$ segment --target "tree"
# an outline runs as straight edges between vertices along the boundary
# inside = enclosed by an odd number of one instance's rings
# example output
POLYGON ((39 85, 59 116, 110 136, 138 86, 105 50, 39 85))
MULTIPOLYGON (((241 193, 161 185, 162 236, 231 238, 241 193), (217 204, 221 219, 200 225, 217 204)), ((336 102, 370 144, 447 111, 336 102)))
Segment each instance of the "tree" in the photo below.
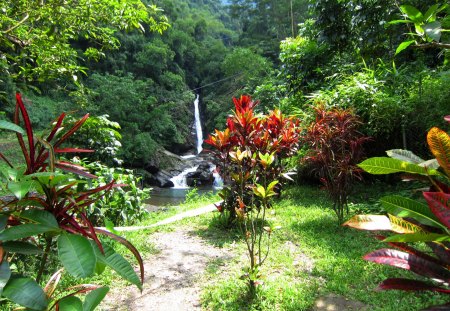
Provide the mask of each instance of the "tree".
POLYGON ((2 13, 0 17, 0 75, 5 76, 10 76, 14 82, 20 81, 26 83, 58 79, 63 76, 72 78, 76 81, 79 73, 85 73, 85 69, 79 59, 98 59, 104 56, 104 50, 117 48, 120 44, 114 35, 117 30, 129 30, 137 28, 143 31, 147 30, 161 32, 168 27, 167 18, 161 14, 161 10, 153 5, 148 6, 140 0, 68 0, 64 1, 54 0, 4 0, 0 6, 2 13))

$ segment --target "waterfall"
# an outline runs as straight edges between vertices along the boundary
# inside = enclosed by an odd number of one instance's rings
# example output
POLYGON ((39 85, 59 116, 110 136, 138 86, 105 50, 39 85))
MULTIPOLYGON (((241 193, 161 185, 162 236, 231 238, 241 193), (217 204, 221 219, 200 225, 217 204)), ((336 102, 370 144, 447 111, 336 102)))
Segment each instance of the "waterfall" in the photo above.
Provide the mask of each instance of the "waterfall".
POLYGON ((174 187, 172 188, 179 189, 186 189, 190 187, 187 184, 186 178, 187 174, 194 172, 197 170, 198 166, 194 166, 196 167, 191 167, 186 169, 178 175, 171 178, 170 180, 174 183, 174 187))
POLYGON ((199 97, 198 93, 194 102, 194 113, 195 121, 194 126, 196 131, 197 143, 197 152, 199 155, 202 150, 203 139, 203 135, 201 126, 201 122, 199 108, 199 97))

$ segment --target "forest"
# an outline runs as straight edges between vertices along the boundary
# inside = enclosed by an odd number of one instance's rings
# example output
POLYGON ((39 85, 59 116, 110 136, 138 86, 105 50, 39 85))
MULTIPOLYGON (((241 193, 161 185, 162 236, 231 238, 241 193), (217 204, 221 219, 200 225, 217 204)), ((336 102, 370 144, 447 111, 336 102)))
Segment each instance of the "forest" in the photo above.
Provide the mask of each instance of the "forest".
MULTIPOLYGON (((162 187, 175 186, 170 180, 194 163, 201 165, 190 184, 211 183, 218 174, 225 184, 219 190, 202 194, 201 187, 188 187, 185 203, 188 210, 215 202, 215 214, 163 228, 167 233, 191 226, 198 236, 224 248, 240 244, 237 251, 245 260, 211 262, 202 277, 201 310, 326 310, 313 305, 328 292, 362 304, 366 309, 389 310, 407 310, 443 310, 448 306, 450 271, 450 4, 441 0, 281 0, 41 0, 5 0, 0 3, 0 202, 0 310, 11 310, 19 306, 33 310, 95 310, 113 286, 115 275, 145 292, 144 263, 157 252, 134 235, 114 229, 123 226, 151 226, 177 212, 176 206, 156 207, 147 202, 162 187), (199 119, 204 138, 202 152, 197 155, 194 99, 199 98, 199 119), (363 293, 342 279, 349 271, 339 271, 339 266, 358 269, 354 276, 370 293, 363 293), (299 253, 317 264, 311 271, 295 270, 299 253), (214 287, 214 271, 227 275, 214 287), (333 249, 346 254, 340 262, 333 259, 333 249), (322 240, 338 235, 342 240, 325 245, 322 240), (308 220, 298 220, 302 212, 308 220), (280 275, 276 281, 267 275, 280 275), (386 291, 375 293, 375 286, 386 291), (289 290, 289 283, 299 286, 289 290)), ((143 231, 151 239, 157 231, 143 231)))

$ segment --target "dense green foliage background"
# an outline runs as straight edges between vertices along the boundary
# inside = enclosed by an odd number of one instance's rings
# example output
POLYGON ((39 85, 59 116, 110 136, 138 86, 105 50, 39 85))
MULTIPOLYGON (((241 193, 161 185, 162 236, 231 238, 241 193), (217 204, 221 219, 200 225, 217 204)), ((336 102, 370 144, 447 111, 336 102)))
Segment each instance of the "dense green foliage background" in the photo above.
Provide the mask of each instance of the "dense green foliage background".
MULTIPOLYGON (((365 122, 363 133, 373 138, 368 155, 381 154, 384 150, 405 147, 425 157, 427 152, 422 142, 426 131, 433 125, 441 125, 442 115, 448 113, 449 92, 448 50, 437 48, 409 48, 395 56, 395 50, 410 29, 410 24, 388 24, 393 20, 404 19, 398 5, 407 3, 424 12, 439 0, 412 1, 362 0, 355 1, 299 0, 282 1, 268 0, 213 0, 141 1, 151 9, 147 16, 122 16, 127 26, 112 18, 110 28, 100 25, 113 11, 107 11, 109 1, 104 0, 98 9, 103 13, 91 25, 91 33, 84 28, 66 33, 64 41, 58 41, 51 28, 67 26, 70 20, 49 18, 49 7, 44 7, 35 15, 28 18, 17 28, 34 25, 32 18, 47 18, 33 51, 13 40, 9 31, 14 15, 2 17, 2 34, 0 44, 2 59, 1 109, 11 116, 11 94, 18 89, 29 98, 33 121, 42 127, 62 110, 108 117, 121 125, 122 147, 115 156, 129 167, 159 167, 164 149, 180 154, 192 148, 193 98, 200 93, 203 123, 207 132, 224 127, 224 121, 231 108, 231 97, 247 93, 262 101, 261 111, 279 107, 287 113, 298 115, 306 126, 312 117, 312 107, 321 101, 328 107, 352 108, 365 122), (56 67, 47 67, 52 62, 41 58, 46 55, 49 42, 61 43, 67 51, 65 62, 53 63, 56 67)), ((449 28, 448 7, 437 14, 444 30, 449 28)), ((442 32, 441 42, 448 42, 448 32, 442 32)), ((66 12, 84 16, 79 9, 66 12)), ((144 8, 129 0, 142 13, 144 8)), ((16 15, 16 23, 22 20, 16 15)))

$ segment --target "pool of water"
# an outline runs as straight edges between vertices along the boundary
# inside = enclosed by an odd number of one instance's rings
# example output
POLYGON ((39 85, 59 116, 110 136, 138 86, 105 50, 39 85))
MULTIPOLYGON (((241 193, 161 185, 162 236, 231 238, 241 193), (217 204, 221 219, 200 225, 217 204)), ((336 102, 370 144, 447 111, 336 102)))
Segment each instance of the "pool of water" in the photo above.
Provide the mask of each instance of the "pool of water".
MULTIPOLYGON (((182 189, 176 188, 154 188, 150 193, 150 198, 145 201, 145 203, 156 206, 168 206, 177 205, 184 202, 186 198, 186 194, 193 188, 186 188, 182 189)), ((215 193, 221 190, 213 187, 202 187, 197 190, 199 195, 211 193, 215 193)))

